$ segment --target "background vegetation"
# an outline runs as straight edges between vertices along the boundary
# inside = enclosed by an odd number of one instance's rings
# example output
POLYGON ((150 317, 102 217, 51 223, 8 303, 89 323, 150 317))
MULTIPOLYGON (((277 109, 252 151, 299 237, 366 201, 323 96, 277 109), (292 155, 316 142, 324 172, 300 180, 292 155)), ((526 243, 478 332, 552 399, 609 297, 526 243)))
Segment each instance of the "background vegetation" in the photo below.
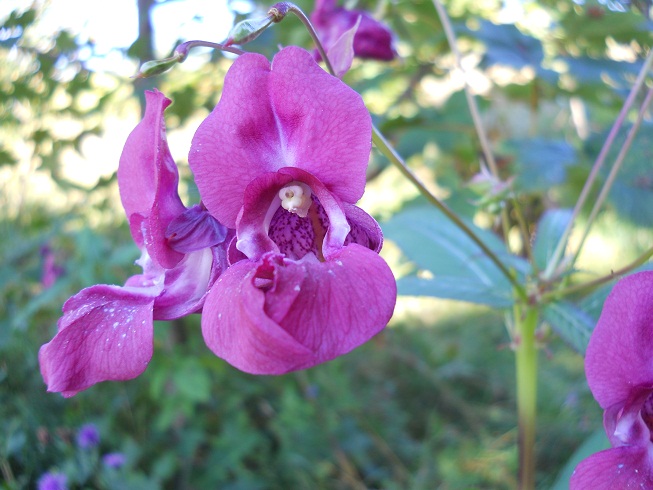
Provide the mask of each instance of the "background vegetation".
MULTIPOLYGON (((82 288, 98 283, 120 284, 135 271, 136 247, 132 244, 119 201, 115 176, 118 162, 95 159, 110 144, 115 155, 138 120, 143 89, 155 84, 175 102, 166 112, 173 155, 178 159, 187 203, 198 200, 185 156, 193 130, 218 100, 223 76, 231 62, 217 54, 197 54, 190 70, 184 66, 145 84, 88 67, 95 46, 66 28, 44 35, 38 29, 45 7, 37 3, 0 19, 0 483, 3 489, 33 488, 46 472, 65 473, 70 488, 371 489, 408 489, 514 488, 517 463, 513 357, 502 315, 484 306, 425 296, 447 296, 422 281, 451 257, 446 239, 439 254, 428 240, 401 241, 415 226, 415 216, 430 221, 425 231, 446 236, 452 226, 424 207, 418 193, 376 152, 370 162, 369 189, 361 205, 382 222, 388 241, 384 253, 399 279, 401 298, 389 329, 354 353, 307 371, 279 377, 255 377, 241 373, 212 355, 202 342, 198 316, 156 325, 155 355, 145 374, 130 382, 100 384, 70 399, 47 393, 38 369, 37 349, 54 335, 63 302, 82 288), (84 448, 76 441, 77 430, 90 422, 99 429, 100 445, 84 448), (124 465, 108 465, 101 457, 116 452, 125 455, 124 465)), ((647 2, 520 2, 450 0, 444 4, 455 23, 471 85, 477 94, 502 173, 534 232, 536 222, 554 228, 573 204, 653 40, 647 2)), ((358 2, 386 21, 395 30, 400 58, 390 64, 357 61, 344 79, 363 95, 377 123, 413 169, 455 210, 491 235, 494 231, 502 189, 497 182, 478 182, 480 151, 458 73, 432 2, 425 0, 358 2)), ((537 453, 537 488, 566 488, 565 478, 555 482, 575 450, 601 427, 601 413, 585 384, 581 356, 570 347, 569 322, 594 323, 607 290, 547 314, 538 336, 542 351, 537 453)), ((589 277, 621 267, 650 248, 653 199, 651 120, 646 121, 576 267, 589 277)), ((296 19, 288 18, 246 47, 271 56, 279 45, 298 44, 311 49, 309 38, 296 19)), ((158 26, 142 21, 159 6, 152 0, 140 0, 140 35, 122 55, 136 70, 140 61, 169 54, 154 52, 152 40, 158 26)), ((232 2, 237 19, 265 12, 269 4, 232 2)), ((527 253, 512 213, 509 249, 518 256, 527 253)), ((501 297, 478 301, 473 302, 500 306, 501 297)), ((311 1, 296 2, 309 13, 311 1)))

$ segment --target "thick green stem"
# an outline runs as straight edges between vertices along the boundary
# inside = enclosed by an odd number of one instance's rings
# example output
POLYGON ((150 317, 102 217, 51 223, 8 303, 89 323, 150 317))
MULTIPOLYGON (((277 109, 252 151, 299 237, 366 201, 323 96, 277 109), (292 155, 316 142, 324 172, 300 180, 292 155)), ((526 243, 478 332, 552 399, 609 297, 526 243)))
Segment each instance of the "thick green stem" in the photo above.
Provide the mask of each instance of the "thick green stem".
POLYGON ((516 306, 514 310, 516 334, 515 338, 516 368, 516 377, 518 424, 519 473, 518 478, 520 490, 533 490, 535 486, 535 447, 537 400, 537 354, 535 334, 538 317, 537 310, 529 306, 524 310, 516 306))

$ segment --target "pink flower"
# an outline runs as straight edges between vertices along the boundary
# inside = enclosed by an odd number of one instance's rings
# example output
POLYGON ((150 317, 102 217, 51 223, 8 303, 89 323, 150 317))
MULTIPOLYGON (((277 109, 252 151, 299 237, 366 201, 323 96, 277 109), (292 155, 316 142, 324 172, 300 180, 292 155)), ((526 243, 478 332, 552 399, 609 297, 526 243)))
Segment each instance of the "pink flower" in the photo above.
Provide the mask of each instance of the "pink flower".
POLYGON ((122 202, 128 218, 133 239, 143 253, 137 262, 144 272, 129 278, 124 286, 96 285, 82 290, 63 305, 63 317, 58 321, 58 332, 52 340, 40 348, 39 357, 41 372, 50 392, 60 392, 68 398, 100 381, 132 379, 144 371, 152 355, 153 345, 153 321, 177 318, 201 310, 208 289, 226 266, 226 250, 223 244, 228 231, 198 205, 187 210, 177 194, 178 172, 167 145, 163 113, 170 101, 159 92, 147 92, 147 106, 144 118, 128 138, 121 157, 118 173, 118 180, 122 202))
POLYGON ((624 278, 618 282, 605 302, 601 316, 589 342, 585 362, 585 368, 589 386, 596 400, 604 410, 604 427, 613 447, 590 456, 578 465, 571 479, 570 486, 572 490, 601 490, 633 488, 653 488, 653 272, 641 272, 624 278))
POLYGON ((279 374, 309 367, 347 353, 382 330, 392 314, 396 297, 395 281, 387 264, 377 255, 383 239, 376 221, 353 204, 362 196, 365 184, 365 173, 371 147, 371 119, 359 95, 342 82, 321 70, 309 52, 291 46, 276 54, 272 64, 260 54, 245 54, 236 60, 226 76, 221 101, 197 130, 188 159, 207 211, 238 234, 229 247, 230 266, 215 283, 205 302, 201 327, 208 347, 240 370, 257 374, 279 374))
MULTIPOLYGON (((356 22, 360 17, 360 24, 354 36, 353 47, 355 56, 362 58, 390 61, 397 55, 393 45, 393 35, 389 28, 384 24, 374 19, 368 12, 360 10, 348 10, 337 6, 337 0, 317 0, 315 8, 310 18, 324 46, 327 53, 347 31, 355 26, 356 22)), ((331 53, 328 58, 332 58, 331 53)))

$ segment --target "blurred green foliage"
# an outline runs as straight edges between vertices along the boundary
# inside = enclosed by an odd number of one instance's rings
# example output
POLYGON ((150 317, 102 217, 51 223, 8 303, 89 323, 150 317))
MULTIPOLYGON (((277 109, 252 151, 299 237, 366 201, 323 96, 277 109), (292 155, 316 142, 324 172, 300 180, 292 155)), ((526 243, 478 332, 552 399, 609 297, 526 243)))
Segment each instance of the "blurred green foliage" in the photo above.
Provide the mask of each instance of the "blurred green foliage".
MULTIPOLYGON (((37 348, 53 336, 63 302, 80 289, 98 283, 120 284, 136 270, 132 264, 137 255, 117 202, 115 177, 101 178, 90 188, 81 187, 61 175, 66 150, 79 152, 84 139, 101 133, 109 112, 135 101, 130 81, 88 70, 79 52, 91 49, 65 28, 44 39, 32 34, 42 9, 31 6, 0 20, 0 170, 0 242, 0 487, 6 489, 33 488, 41 475, 54 469, 66 473, 71 488, 374 489, 514 488, 517 462, 512 359, 501 315, 483 307, 421 301, 372 342, 349 355, 305 372, 279 377, 255 377, 240 373, 212 355, 202 343, 197 317, 156 325, 155 355, 145 374, 129 383, 103 383, 69 400, 46 392, 38 370, 37 348), (44 172, 66 199, 55 206, 8 197, 16 181, 29 188, 35 174, 44 172), (88 453, 75 445, 74 431, 89 421, 100 427, 100 447, 88 453), (101 455, 113 452, 125 454, 126 464, 114 470, 101 463, 101 455), (61 121, 76 121, 75 130, 61 138, 61 121), (43 280, 46 273, 55 273, 53 283, 43 280)), ((455 22, 465 59, 478 78, 481 108, 501 170, 501 189, 516 195, 534 240, 535 265, 544 266, 593 161, 653 40, 646 1, 616 12, 599 2, 525 2, 516 24, 501 24, 499 1, 450 0, 444 3, 455 22)), ((450 205, 470 221, 487 225, 480 232, 525 275, 538 272, 526 268, 524 243, 504 244, 493 235, 496 214, 503 201, 467 185, 479 172, 480 150, 460 83, 451 77, 453 63, 441 25, 430 0, 358 1, 357 6, 379 14, 396 32, 401 60, 388 64, 356 61, 344 80, 363 95, 377 123, 415 170, 427 176, 450 205)), ((552 305, 538 334, 544 351, 538 446, 538 487, 550 487, 576 447, 597 428, 601 416, 584 383, 581 358, 565 346, 549 329, 582 352, 608 289, 591 297, 552 305)), ((475 248, 458 238, 446 241, 452 226, 435 215, 419 228, 431 211, 422 201, 398 194, 375 211, 385 217, 402 209, 383 226, 388 239, 403 251, 400 285, 407 293, 451 298, 504 307, 510 305, 509 288, 475 248), (449 283, 435 283, 446 265, 449 283), (485 292, 478 289, 481 276, 486 281, 485 292)), ((218 99, 228 62, 215 53, 194 71, 173 71, 155 81, 174 102, 166 113, 169 128, 177 128, 210 110, 218 99)), ((645 233, 650 224, 651 144, 646 123, 615 186, 607 215, 632 222, 633 233, 645 233)), ((297 44, 310 48, 309 37, 296 19, 290 18, 266 31, 246 48, 272 56, 278 45, 297 44)), ((370 192, 393 193, 381 187, 393 170, 377 155, 370 166, 370 192)), ((259 2, 232 2, 255 17, 270 6, 259 2)), ((189 201, 196 197, 188 169, 180 158, 189 201)), ((622 245, 635 254, 637 246, 624 236, 622 245)), ((309 13, 312 1, 296 2, 309 13)), ((520 225, 508 209, 512 230, 520 225)))

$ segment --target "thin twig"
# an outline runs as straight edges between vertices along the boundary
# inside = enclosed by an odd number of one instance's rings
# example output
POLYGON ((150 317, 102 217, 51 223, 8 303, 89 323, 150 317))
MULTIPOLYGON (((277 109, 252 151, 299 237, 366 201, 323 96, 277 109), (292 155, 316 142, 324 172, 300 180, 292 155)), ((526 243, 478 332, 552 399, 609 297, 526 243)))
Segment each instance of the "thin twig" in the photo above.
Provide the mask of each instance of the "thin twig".
POLYGON ((573 210, 571 218, 560 239, 543 275, 543 280, 550 280, 557 268, 560 261, 573 226, 580 212, 583 207, 593 185, 613 143, 625 119, 627 114, 644 82, 653 62, 653 48, 649 53, 641 70, 622 108, 620 113, 611 130, 599 154, 585 183, 578 200, 573 210))
POLYGON ((457 46, 457 40, 449 17, 440 0, 432 0, 436 9, 452 52, 454 55, 456 66, 463 75, 464 82, 463 86, 468 105, 481 146, 485 160, 490 170, 495 177, 498 177, 498 167, 492 151, 489 144, 489 141, 482 123, 479 110, 474 96, 467 81, 466 73, 462 65, 462 56, 457 46))
POLYGON ((649 105, 653 97, 653 89, 649 89, 639 111, 636 121, 630 129, 625 141, 621 148, 613 166, 597 198, 589 216, 585 229, 570 266, 572 267, 578 258, 589 232, 593 222, 607 196, 622 165, 643 120, 649 105))
POLYGON ((632 262, 624 267, 605 276, 590 281, 575 285, 562 289, 540 294, 539 299, 542 304, 557 300, 570 295, 578 293, 584 293, 589 292, 596 288, 630 272, 645 264, 653 255, 653 246, 632 262))
MULTIPOLYGON (((471 91, 467 78, 466 72, 462 65, 462 56, 457 45, 457 39, 451 22, 447 13, 440 0, 432 0, 441 22, 451 50, 454 55, 455 62, 457 69, 463 74, 463 87, 467 103, 481 147, 485 161, 494 177, 499 179, 499 170, 480 116, 480 112, 474 96, 471 91)), ((504 240, 508 243, 509 234, 510 228, 509 223, 509 219, 506 207, 502 205, 501 212, 501 223, 504 240)))

